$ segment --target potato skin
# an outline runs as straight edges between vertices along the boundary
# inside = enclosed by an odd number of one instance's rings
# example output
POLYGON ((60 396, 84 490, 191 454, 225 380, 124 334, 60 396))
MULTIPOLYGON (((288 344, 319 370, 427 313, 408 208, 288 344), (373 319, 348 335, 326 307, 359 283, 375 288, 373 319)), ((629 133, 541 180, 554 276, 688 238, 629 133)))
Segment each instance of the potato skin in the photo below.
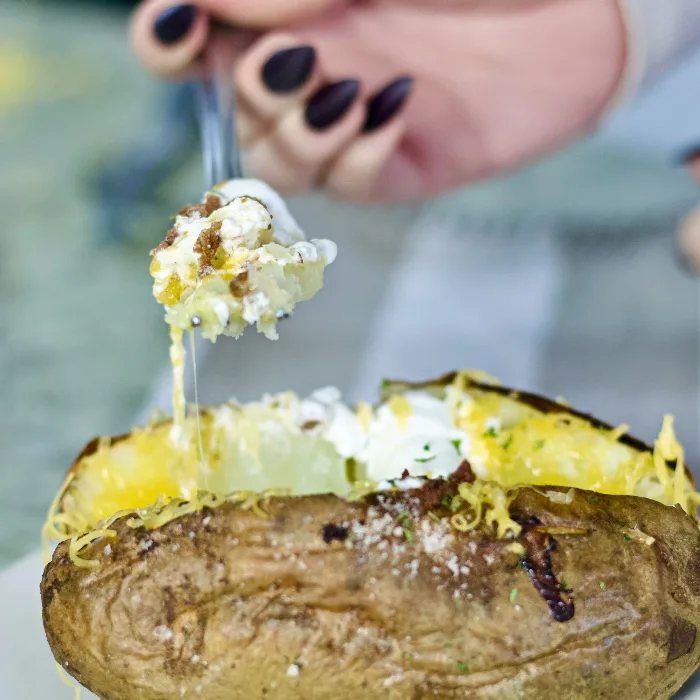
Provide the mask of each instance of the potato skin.
POLYGON ((509 543, 482 531, 461 533, 448 526, 449 511, 429 500, 426 490, 390 493, 351 503, 330 495, 272 499, 264 504, 267 518, 234 503, 179 518, 155 531, 133 530, 120 520, 117 540, 94 542, 83 556, 100 559, 98 570, 81 569, 70 562, 67 542, 61 543, 44 573, 41 589, 45 630, 56 659, 72 675, 103 700, 171 700, 182 697, 209 700, 509 700, 519 698, 546 700, 653 700, 670 698, 700 663, 696 634, 700 619, 700 530, 683 511, 642 498, 605 496, 577 490, 571 503, 554 503, 540 490, 524 487, 518 491, 510 512, 522 522, 540 521, 542 527, 579 528, 586 534, 554 535, 557 545, 550 558, 558 581, 574 591, 575 613, 568 622, 556 622, 509 543), (651 546, 623 534, 634 527, 657 539, 651 546))

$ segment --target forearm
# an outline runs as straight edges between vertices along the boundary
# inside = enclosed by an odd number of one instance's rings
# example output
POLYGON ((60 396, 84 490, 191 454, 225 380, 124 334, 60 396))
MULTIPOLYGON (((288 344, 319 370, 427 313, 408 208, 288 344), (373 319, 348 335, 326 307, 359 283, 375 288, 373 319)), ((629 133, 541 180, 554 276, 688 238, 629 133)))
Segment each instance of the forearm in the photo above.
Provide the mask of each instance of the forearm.
POLYGON ((625 77, 620 88, 617 101, 634 95, 645 90, 677 63, 694 47, 700 45, 700 0, 618 0, 622 9, 627 32, 627 63, 625 77))

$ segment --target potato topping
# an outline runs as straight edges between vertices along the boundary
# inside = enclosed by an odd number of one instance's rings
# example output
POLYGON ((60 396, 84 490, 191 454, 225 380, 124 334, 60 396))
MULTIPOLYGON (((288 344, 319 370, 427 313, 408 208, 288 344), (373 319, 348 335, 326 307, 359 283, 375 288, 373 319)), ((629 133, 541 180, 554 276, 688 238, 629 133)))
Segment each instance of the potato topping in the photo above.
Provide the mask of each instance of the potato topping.
POLYGON ((175 217, 175 222, 162 243, 153 250, 150 271, 154 281, 153 292, 157 300, 166 307, 166 322, 184 330, 199 327, 204 336, 211 340, 222 334, 238 337, 248 325, 254 325, 269 338, 277 338, 276 324, 279 318, 291 313, 297 303, 311 298, 322 287, 324 268, 335 260, 337 249, 335 243, 322 239, 306 240, 279 195, 262 182, 255 180, 233 180, 216 186, 199 206, 183 208, 175 217))

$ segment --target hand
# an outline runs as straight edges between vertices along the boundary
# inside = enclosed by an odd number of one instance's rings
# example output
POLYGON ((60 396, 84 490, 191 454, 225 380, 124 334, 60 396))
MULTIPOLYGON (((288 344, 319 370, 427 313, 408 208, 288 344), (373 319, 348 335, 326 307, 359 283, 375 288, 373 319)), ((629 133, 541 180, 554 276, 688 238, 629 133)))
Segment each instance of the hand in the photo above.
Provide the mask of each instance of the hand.
MULTIPOLYGON (((683 220, 677 234, 677 248, 679 261, 684 269, 691 274, 696 275, 700 274, 700 207, 695 207, 683 220)), ((683 160, 695 182, 700 184, 700 151, 693 149, 683 160)))
POLYGON ((133 16, 132 33, 134 47, 144 63, 161 76, 178 78, 192 69, 206 41, 211 18, 246 29, 235 70, 240 106, 239 136, 246 151, 244 162, 248 174, 265 180, 286 195, 321 186, 337 197, 366 201, 399 202, 435 195, 454 187, 515 168, 560 147, 593 129, 621 80, 625 59, 625 40, 621 14, 615 0, 365 0, 356 3, 345 0, 197 0, 197 5, 174 11, 171 0, 145 0, 133 16))

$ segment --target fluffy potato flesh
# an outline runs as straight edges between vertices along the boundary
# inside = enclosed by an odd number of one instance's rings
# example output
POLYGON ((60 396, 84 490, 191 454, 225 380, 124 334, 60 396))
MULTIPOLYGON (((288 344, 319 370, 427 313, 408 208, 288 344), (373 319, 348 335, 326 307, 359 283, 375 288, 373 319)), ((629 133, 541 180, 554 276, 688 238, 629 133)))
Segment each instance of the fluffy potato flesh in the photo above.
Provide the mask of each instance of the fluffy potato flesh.
POLYGON ((466 372, 421 384, 385 382, 381 404, 349 409, 331 389, 302 400, 288 393, 243 405, 228 403, 185 421, 189 439, 174 446, 168 421, 154 423, 122 437, 92 441, 76 461, 51 510, 45 535, 61 541, 41 585, 45 628, 56 659, 73 676, 104 700, 298 698, 465 698, 669 698, 699 664, 695 641, 700 590, 700 538, 694 518, 697 494, 668 420, 653 448, 560 403, 507 389, 466 372))
POLYGON ((100 563, 94 571, 72 564, 68 541, 60 544, 41 584, 46 634, 59 664, 104 700, 171 700, 178 697, 223 700, 274 698, 281 700, 364 700, 537 698, 543 700, 646 700, 670 698, 700 662, 695 634, 700 620, 700 536, 695 522, 682 511, 643 498, 606 496, 576 490, 562 503, 530 487, 517 488, 509 510, 524 527, 517 540, 497 539, 488 527, 462 533, 451 526, 452 510, 441 501, 458 486, 433 481, 419 490, 374 495, 352 503, 331 495, 273 498, 261 503, 264 517, 238 501, 183 516, 151 531, 127 526, 125 518, 114 524, 116 537, 91 543, 85 555, 100 563), (653 538, 653 545, 625 535, 639 528, 653 538), (555 621, 553 611, 576 607, 566 622, 555 621))
POLYGON ((238 179, 218 184, 199 205, 186 207, 177 213, 172 227, 160 245, 152 251, 151 271, 154 297, 165 307, 167 323, 173 327, 187 330, 196 325, 210 341, 222 334, 238 337, 248 325, 254 325, 269 338, 277 338, 276 324, 279 318, 292 312, 297 303, 310 299, 322 286, 325 267, 334 261, 338 249, 333 242, 321 239, 307 241, 279 195, 261 181, 249 179, 238 179))
POLYGON ((574 487, 617 495, 640 495, 668 504, 680 503, 688 512, 695 512, 696 497, 691 475, 675 463, 683 464, 682 453, 668 420, 654 449, 627 435, 624 428, 614 428, 559 403, 509 389, 465 372, 421 384, 385 382, 379 406, 360 405, 354 411, 343 404, 337 391, 325 388, 303 400, 288 392, 243 405, 233 402, 203 411, 199 420, 194 416, 187 417, 184 439, 175 444, 169 439, 170 421, 156 422, 122 436, 92 440, 74 463, 48 518, 46 534, 57 540, 89 531, 119 511, 145 508, 161 497, 192 500, 200 490, 222 496, 238 491, 258 492, 281 489, 293 495, 331 492, 346 498, 354 492, 388 488, 406 469, 411 475, 450 476, 466 458, 477 476, 507 488, 521 483, 574 487))

